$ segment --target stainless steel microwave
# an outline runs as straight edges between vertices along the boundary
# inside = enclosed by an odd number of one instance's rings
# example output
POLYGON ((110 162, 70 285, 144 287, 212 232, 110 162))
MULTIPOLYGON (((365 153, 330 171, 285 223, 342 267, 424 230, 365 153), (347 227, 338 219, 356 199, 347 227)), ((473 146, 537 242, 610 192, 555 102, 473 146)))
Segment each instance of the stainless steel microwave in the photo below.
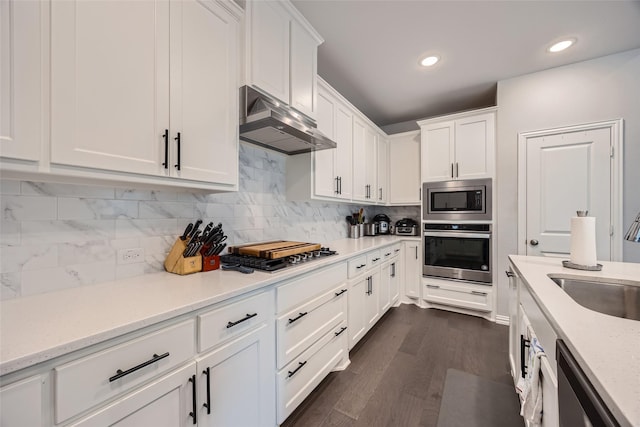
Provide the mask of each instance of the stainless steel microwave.
POLYGON ((475 179, 473 180, 458 180, 423 183, 423 221, 441 220, 446 221, 464 221, 469 220, 492 221, 492 179, 475 179))

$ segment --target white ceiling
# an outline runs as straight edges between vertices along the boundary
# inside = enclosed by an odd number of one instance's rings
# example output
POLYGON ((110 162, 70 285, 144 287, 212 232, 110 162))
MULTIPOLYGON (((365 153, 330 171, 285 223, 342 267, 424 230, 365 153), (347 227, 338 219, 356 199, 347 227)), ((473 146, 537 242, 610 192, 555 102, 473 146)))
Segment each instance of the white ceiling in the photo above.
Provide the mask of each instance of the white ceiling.
POLYGON ((640 47, 640 1, 512 1, 344 0, 292 0, 294 4, 325 39, 318 52, 318 73, 377 125, 382 126, 495 104, 496 83, 504 79, 640 47), (545 49, 553 42, 566 37, 577 37, 577 43, 565 52, 548 54, 545 49), (418 62, 426 53, 437 53, 442 59, 437 65, 429 69, 419 66, 418 62))

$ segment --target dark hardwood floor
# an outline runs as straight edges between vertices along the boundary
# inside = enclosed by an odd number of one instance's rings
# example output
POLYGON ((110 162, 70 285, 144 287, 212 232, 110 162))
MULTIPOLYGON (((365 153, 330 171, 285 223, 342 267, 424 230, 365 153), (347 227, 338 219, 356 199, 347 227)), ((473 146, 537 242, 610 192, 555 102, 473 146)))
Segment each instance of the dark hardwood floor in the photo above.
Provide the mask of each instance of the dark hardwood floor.
POLYGON ((508 327, 490 322, 480 318, 433 309, 421 309, 412 305, 402 305, 390 310, 358 344, 350 353, 351 365, 344 371, 331 373, 285 422, 284 427, 302 426, 306 427, 323 426, 363 426, 372 427, 383 426, 404 427, 417 426, 436 427, 447 368, 454 368, 492 380, 512 385, 508 363, 508 327))

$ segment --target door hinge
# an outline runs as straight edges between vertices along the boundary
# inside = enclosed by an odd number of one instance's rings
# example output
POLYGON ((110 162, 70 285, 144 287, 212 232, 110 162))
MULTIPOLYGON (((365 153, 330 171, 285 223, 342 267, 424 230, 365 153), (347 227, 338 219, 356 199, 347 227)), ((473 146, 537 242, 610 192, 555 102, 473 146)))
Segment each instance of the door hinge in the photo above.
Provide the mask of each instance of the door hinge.
POLYGON ((614 156, 614 147, 612 144, 610 147, 610 157, 613 158, 614 156))

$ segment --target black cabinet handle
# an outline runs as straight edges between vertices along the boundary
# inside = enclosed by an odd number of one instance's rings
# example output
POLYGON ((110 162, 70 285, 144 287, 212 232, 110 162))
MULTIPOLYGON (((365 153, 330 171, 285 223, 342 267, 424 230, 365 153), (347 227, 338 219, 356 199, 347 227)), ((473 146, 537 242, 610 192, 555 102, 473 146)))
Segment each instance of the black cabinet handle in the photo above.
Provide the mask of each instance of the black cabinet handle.
POLYGON ((334 332, 334 333, 336 337, 342 334, 347 328, 346 326, 344 327, 342 327, 339 332, 334 332))
POLYGON ((372 293, 372 276, 368 276, 370 277, 367 277, 367 289, 366 293, 369 295, 373 294, 372 293))
POLYGON ((339 194, 339 177, 337 176, 336 175, 335 182, 336 185, 335 194, 339 194))
POLYGON ((396 277, 396 264, 395 262, 391 264, 392 269, 391 273, 391 277, 396 277))
POLYGON ((375 258, 371 261, 374 262, 376 262, 380 260, 380 258, 375 258))
POLYGON ((337 297, 341 295, 346 292, 347 292, 347 289, 343 289, 339 292, 336 292, 335 295, 337 297))
POLYGON ((296 317, 292 319, 290 317, 288 321, 289 324, 293 323, 303 317, 309 313, 307 312, 302 312, 296 317))
POLYGON ((145 367, 156 362, 169 356, 169 351, 161 355, 153 354, 152 359, 146 361, 125 371, 118 369, 115 375, 109 378, 109 382, 115 381, 125 376, 145 367))
POLYGON ((257 312, 253 314, 246 314, 246 318, 245 316, 244 318, 234 322, 228 322, 227 326, 225 327, 230 328, 238 324, 248 320, 252 318, 257 316, 257 312))
POLYGON ((387 253, 385 253, 385 257, 387 257, 391 255, 391 252, 387 253))
POLYGON ((505 271, 506 276, 509 277, 513 277, 516 275, 513 272, 509 271, 505 271))
POLYGON ((530 340, 525 339, 523 335, 521 333, 520 338, 520 352, 521 370, 521 374, 522 378, 526 378, 526 369, 527 367, 525 363, 526 358, 525 355, 525 349, 530 347, 530 340))
POLYGON ((176 138, 174 138, 177 143, 177 163, 175 166, 179 172, 181 169, 181 135, 179 131, 176 138))
POLYGON ((342 178, 340 177, 338 177, 339 181, 339 193, 337 194, 342 194, 342 178))
POLYGON ((455 163, 456 169, 456 177, 459 177, 459 173, 458 162, 455 163))
POLYGON ((451 164, 451 176, 453 179, 454 175, 454 168, 453 170, 454 166, 452 162, 451 164))
POLYGON ((189 414, 193 419, 193 425, 197 424, 197 418, 196 387, 196 377, 194 374, 189 380, 192 384, 192 406, 193 410, 189 414))
POLYGON ((210 392, 210 369, 208 366, 203 372, 206 376, 206 403, 203 404, 204 407, 207 408, 207 414, 211 413, 210 392))
POLYGON ((417 261, 418 257, 418 248, 416 245, 415 250, 415 258, 417 261))
POLYGON ((299 366, 293 371, 288 371, 288 378, 292 377, 294 375, 305 365, 306 365, 307 361, 303 362, 299 362, 299 366))
POLYGON ((164 156, 164 163, 162 163, 165 169, 168 169, 168 150, 169 130, 167 129, 166 128, 163 136, 164 142, 165 147, 163 148, 165 149, 164 156))
POLYGON ((356 269, 360 269, 366 266, 366 264, 361 264, 363 265, 356 266, 356 269))
POLYGON ((382 200, 383 199, 382 194, 382 188, 379 188, 379 200, 382 200))

